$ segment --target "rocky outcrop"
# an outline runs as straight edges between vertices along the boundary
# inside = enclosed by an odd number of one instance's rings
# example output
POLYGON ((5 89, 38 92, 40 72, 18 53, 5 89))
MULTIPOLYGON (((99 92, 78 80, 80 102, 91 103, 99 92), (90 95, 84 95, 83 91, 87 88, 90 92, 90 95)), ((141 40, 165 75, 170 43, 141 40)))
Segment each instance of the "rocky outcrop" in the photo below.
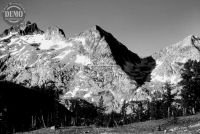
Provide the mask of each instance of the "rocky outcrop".
POLYGON ((28 21, 25 23, 20 25, 14 26, 16 27, 12 26, 9 28, 5 30, 4 31, 0 36, 0 38, 8 36, 10 37, 13 35, 20 35, 22 36, 36 34, 40 34, 44 33, 43 31, 39 29, 36 23, 32 23, 29 21, 28 21), (10 34, 11 36, 9 36, 10 34))
POLYGON ((190 59, 199 61, 200 57, 200 53, 199 49, 200 43, 200 38, 196 36, 191 35, 191 36, 186 37, 184 40, 173 45, 169 46, 154 54, 153 53, 153 58, 154 58, 156 62, 156 66, 154 70, 152 71, 151 75, 152 81, 156 81, 165 82, 167 81, 171 83, 176 84, 181 80, 180 74, 181 74, 180 70, 186 62, 190 59))
POLYGON ((25 28, 22 29, 21 26, 19 31, 20 35, 24 36, 24 35, 39 34, 45 33, 43 31, 39 29, 36 23, 31 23, 29 20, 26 24, 25 28))

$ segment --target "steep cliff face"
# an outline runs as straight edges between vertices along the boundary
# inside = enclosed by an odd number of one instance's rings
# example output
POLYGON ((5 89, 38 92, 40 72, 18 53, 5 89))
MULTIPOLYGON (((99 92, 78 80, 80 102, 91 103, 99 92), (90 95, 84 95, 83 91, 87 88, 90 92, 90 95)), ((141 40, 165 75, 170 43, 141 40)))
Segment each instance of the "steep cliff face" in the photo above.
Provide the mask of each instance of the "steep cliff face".
POLYGON ((29 20, 25 25, 24 27, 19 27, 19 31, 17 31, 21 34, 19 35, 30 35, 35 33, 36 34, 40 34, 45 33, 43 31, 39 29, 36 23, 31 23, 29 20))
POLYGON ((108 111, 114 110, 119 112, 123 100, 130 100, 138 84, 137 80, 129 75, 132 68, 140 64, 143 60, 137 55, 128 50, 128 49, 114 38, 111 34, 106 32, 98 26, 96 26, 76 36, 66 39, 64 33, 61 29, 54 27, 55 28, 50 28, 45 32, 40 32, 35 24, 28 24, 21 35, 21 32, 15 33, 15 36, 10 36, 10 33, 0 39, 0 79, 15 83, 29 87, 40 87, 51 88, 55 90, 61 90, 62 94, 60 97, 61 101, 72 98, 81 98, 93 103, 98 103, 100 97, 103 96, 105 105, 108 106, 108 111), (30 26, 34 27, 29 28, 30 26))
POLYGON ((141 86, 146 81, 150 81, 150 74, 152 70, 155 66, 155 60, 150 56, 145 58, 141 58, 136 54, 127 49, 124 45, 117 41, 112 35, 113 34, 108 33, 99 27, 98 26, 96 27, 99 32, 101 36, 105 38, 105 40, 109 46, 113 57, 116 62, 129 77, 137 82, 138 86, 141 86))

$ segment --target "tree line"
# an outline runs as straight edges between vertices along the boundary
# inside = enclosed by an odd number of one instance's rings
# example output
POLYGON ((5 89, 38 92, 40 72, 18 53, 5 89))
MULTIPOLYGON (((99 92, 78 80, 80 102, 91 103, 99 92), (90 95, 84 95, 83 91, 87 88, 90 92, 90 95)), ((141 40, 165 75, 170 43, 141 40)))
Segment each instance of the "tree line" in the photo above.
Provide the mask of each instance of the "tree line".
POLYGON ((136 122, 149 120, 156 119, 176 117, 179 116, 193 114, 200 111, 200 89, 199 91, 200 83, 200 62, 190 60, 185 63, 181 71, 181 80, 178 84, 181 92, 176 91, 177 85, 176 86, 168 82, 165 83, 156 90, 153 95, 149 92, 153 89, 147 89, 151 87, 149 86, 143 87, 143 89, 147 95, 151 95, 151 100, 133 101, 128 102, 124 101, 121 108, 120 112, 113 111, 109 113, 105 113, 107 108, 104 104, 104 100, 103 96, 100 96, 98 104, 93 104, 81 99, 75 99, 65 100, 62 105, 59 101, 60 90, 52 90, 52 87, 48 87, 48 89, 45 87, 35 87, 34 90, 27 89, 21 86, 16 85, 12 83, 4 82, 0 83, 1 87, 0 94, 0 132, 5 133, 7 132, 28 131, 45 127, 55 126, 55 128, 60 128, 68 126, 86 126, 92 125, 104 127, 113 127, 131 123, 136 122))

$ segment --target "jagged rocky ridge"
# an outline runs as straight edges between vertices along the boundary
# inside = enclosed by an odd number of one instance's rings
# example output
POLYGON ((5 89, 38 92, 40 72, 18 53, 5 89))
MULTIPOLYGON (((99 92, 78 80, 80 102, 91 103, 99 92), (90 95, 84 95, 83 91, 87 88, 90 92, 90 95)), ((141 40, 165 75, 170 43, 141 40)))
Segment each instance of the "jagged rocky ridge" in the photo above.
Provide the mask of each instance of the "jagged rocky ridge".
POLYGON ((17 35, 17 33, 22 36, 33 34, 35 33, 36 34, 41 34, 45 32, 41 30, 40 30, 37 25, 36 23, 31 23, 29 20, 27 23, 20 25, 13 27, 15 26, 13 26, 8 29, 4 30, 4 31, 0 36, 0 37, 4 37, 10 35, 14 34, 13 35, 16 33, 17 35))
POLYGON ((57 27, 50 27, 44 32, 37 27, 36 23, 32 23, 28 22, 24 28, 19 27, 20 30, 12 30, 12 28, 5 30, 0 39, 0 79, 11 82, 31 88, 36 87, 44 87, 48 89, 57 90, 61 90, 60 101, 63 102, 67 99, 74 98, 80 98, 86 100, 91 103, 98 104, 100 97, 102 96, 108 112, 113 111, 111 110, 119 111, 124 100, 128 101, 135 100, 143 100, 149 97, 141 95, 141 88, 145 82, 153 83, 157 81, 162 82, 170 81, 172 83, 177 83, 180 78, 180 69, 184 63, 189 59, 199 59, 199 38, 194 36, 189 36, 181 42, 166 48, 157 53, 145 58, 141 58, 136 54, 127 49, 123 44, 119 42, 109 33, 105 31, 99 26, 95 26, 83 32, 76 36, 66 38, 63 30, 57 27))

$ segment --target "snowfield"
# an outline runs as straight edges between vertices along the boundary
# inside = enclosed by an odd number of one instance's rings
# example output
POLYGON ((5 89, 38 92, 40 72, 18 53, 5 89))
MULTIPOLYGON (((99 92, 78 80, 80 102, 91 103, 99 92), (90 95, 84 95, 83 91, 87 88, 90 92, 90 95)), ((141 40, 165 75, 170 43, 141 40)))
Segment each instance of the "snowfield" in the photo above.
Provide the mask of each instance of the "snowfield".
POLYGON ((85 65, 92 64, 91 60, 86 56, 82 55, 76 55, 76 58, 75 63, 81 64, 85 65))

